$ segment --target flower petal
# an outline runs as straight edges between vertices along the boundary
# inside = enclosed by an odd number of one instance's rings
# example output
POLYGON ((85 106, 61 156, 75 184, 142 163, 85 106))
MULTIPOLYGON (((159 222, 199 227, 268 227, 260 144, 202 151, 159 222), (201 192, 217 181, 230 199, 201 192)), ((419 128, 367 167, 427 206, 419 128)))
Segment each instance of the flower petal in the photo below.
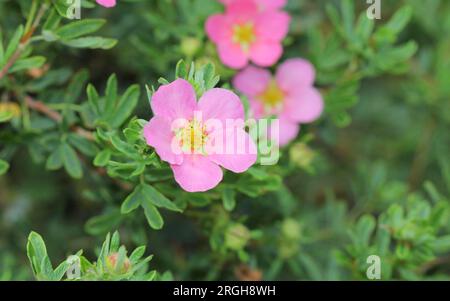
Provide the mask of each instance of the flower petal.
POLYGON ((275 42, 280 42, 285 38, 288 33, 290 21, 290 17, 288 13, 281 11, 277 11, 269 10, 259 14, 255 19, 255 26, 256 36, 260 39, 275 42))
POLYGON ((268 67, 274 65, 279 59, 283 53, 283 49, 280 43, 275 42, 271 42, 259 41, 252 45, 250 52, 250 57, 253 62, 257 65, 264 67, 268 67))
POLYGON ((207 157, 199 155, 190 155, 184 157, 184 162, 179 165, 171 165, 172 171, 173 169, 175 179, 180 186, 185 190, 189 192, 203 192, 211 189, 217 186, 223 178, 223 174, 221 168, 207 157))
POLYGON ((259 119, 265 117, 266 117, 267 113, 265 111, 263 103, 259 100, 254 98, 250 98, 249 100, 250 110, 250 116, 254 118, 259 119))
POLYGON ((299 87, 292 93, 289 96, 286 100, 285 106, 283 114, 288 117, 291 121, 295 122, 304 123, 309 123, 319 118, 323 111, 324 107, 324 103, 321 95, 318 90, 312 87, 305 88, 299 87))
POLYGON ((163 161, 165 161, 171 164, 181 164, 183 161, 183 156, 179 151, 178 153, 173 149, 172 144, 174 137, 171 127, 171 122, 167 119, 163 117, 159 116, 155 116, 145 125, 144 130, 144 136, 148 145, 152 146, 163 161))
POLYGON ((265 10, 270 10, 277 9, 281 8, 285 6, 287 2, 287 0, 257 0, 261 7, 265 10))
POLYGON ((231 39, 231 25, 230 27, 226 16, 217 14, 209 17, 206 22, 205 27, 208 36, 214 43, 219 43, 223 41, 231 39))
POLYGON ((235 127, 233 128, 228 128, 224 131, 218 131, 212 134, 210 141, 221 143, 221 147, 217 148, 218 151, 208 156, 212 161, 222 166, 223 167, 236 173, 240 173, 245 171, 255 163, 257 159, 257 148, 253 140, 248 133, 245 132, 243 128, 235 127))
POLYGON ((252 66, 248 66, 234 77, 233 82, 233 86, 240 92, 248 96, 255 96, 260 94, 265 91, 271 79, 271 74, 268 70, 252 66))
POLYGON ((293 123, 288 120, 281 118, 280 117, 279 126, 279 140, 280 146, 284 146, 296 138, 298 134, 300 129, 300 125, 293 123))
POLYGON ((218 44, 218 53, 221 60, 223 64, 231 68, 238 69, 245 67, 248 63, 248 55, 241 49, 239 45, 234 44, 230 41, 226 41, 218 44))
POLYGON ((108 8, 113 7, 116 5, 116 0, 96 0, 97 3, 103 6, 108 8))
POLYGON ((189 82, 183 79, 178 79, 169 84, 161 86, 154 94, 151 101, 151 105, 154 115, 162 116, 173 120, 179 118, 184 118, 189 119, 192 115, 197 106, 195 90, 189 82))
POLYGON ((276 75, 276 79, 280 87, 288 91, 292 89, 296 88, 300 86, 309 86, 313 85, 315 77, 315 70, 313 65, 309 61, 302 59, 296 58, 298 59, 291 59, 287 60, 279 66, 276 75))
POLYGON ((237 1, 232 1, 228 3, 226 9, 226 13, 240 18, 251 18, 255 16, 259 12, 257 3, 253 0, 239 0, 237 1))
POLYGON ((198 102, 198 109, 202 112, 202 116, 204 123, 210 119, 217 119, 223 122, 224 126, 227 119, 244 119, 245 117, 244 108, 238 96, 234 93, 228 90, 219 88, 215 88, 205 92, 198 102))

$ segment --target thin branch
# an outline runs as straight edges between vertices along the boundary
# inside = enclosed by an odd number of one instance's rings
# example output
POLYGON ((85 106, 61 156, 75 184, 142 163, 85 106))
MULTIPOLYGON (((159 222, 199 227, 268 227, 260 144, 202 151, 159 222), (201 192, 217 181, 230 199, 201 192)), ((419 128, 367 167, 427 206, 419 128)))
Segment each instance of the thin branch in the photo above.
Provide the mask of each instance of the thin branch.
MULTIPOLYGON (((62 116, 59 112, 55 111, 50 108, 44 103, 40 101, 34 99, 30 96, 25 96, 25 102, 28 107, 29 108, 35 111, 43 114, 53 120, 59 123, 63 120, 62 116)), ((71 128, 72 132, 73 132, 91 141, 95 140, 93 132, 87 130, 81 127, 75 126, 71 128)), ((112 178, 111 180, 122 189, 128 191, 134 187, 130 183, 124 182, 120 180, 112 178)), ((100 176, 104 176, 107 174, 106 169, 102 168, 94 168, 95 172, 100 176)), ((87 164, 85 157, 79 156, 80 160, 87 164)))
MULTIPOLYGON (((29 96, 25 96, 25 101, 28 107, 33 110, 41 113, 45 115, 58 123, 60 123, 63 119, 62 115, 58 112, 53 110, 50 108, 44 103, 40 101, 36 100, 29 96)), ((92 141, 95 140, 93 133, 83 128, 78 126, 75 126, 71 128, 73 132, 87 139, 92 141)))
POLYGON ((34 33, 46 11, 48 7, 46 3, 42 4, 36 17, 32 25, 28 31, 24 33, 24 34, 16 50, 13 54, 9 59, 5 65, 0 71, 0 81, 9 71, 9 70, 20 57, 22 53, 28 44, 30 40, 30 39, 34 33))

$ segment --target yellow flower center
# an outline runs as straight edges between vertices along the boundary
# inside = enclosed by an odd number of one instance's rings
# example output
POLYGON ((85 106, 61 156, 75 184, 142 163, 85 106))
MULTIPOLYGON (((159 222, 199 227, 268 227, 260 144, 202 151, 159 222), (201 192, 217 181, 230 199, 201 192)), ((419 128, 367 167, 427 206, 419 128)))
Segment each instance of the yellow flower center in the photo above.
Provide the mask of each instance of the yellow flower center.
POLYGON ((175 134, 177 138, 182 151, 185 153, 194 154, 204 154, 205 152, 204 148, 208 137, 208 133, 206 131, 206 126, 194 119, 185 126, 177 130, 176 130, 175 134))
POLYGON ((256 37, 253 23, 247 22, 249 23, 239 24, 234 26, 233 29, 233 42, 239 44, 244 51, 249 51, 251 45, 256 39, 256 37))
POLYGON ((284 98, 285 98, 285 94, 279 87, 275 81, 271 81, 265 91, 259 95, 258 99, 263 103, 266 113, 274 113, 274 111, 278 111, 282 107, 284 98))

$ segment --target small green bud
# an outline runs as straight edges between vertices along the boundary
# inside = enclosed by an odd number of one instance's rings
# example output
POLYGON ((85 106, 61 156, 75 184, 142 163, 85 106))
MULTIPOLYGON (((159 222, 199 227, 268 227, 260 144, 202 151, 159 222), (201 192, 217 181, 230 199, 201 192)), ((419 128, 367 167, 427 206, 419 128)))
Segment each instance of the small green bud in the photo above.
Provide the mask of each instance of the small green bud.
POLYGON ((250 238, 251 234, 247 227, 241 224, 233 224, 226 230, 225 237, 225 245, 230 249, 238 251, 244 248, 248 242, 250 238))
POLYGON ((300 167, 305 168, 309 166, 313 160, 316 154, 315 153, 307 144, 303 143, 296 143, 294 144, 293 144, 289 151, 290 159, 294 164, 300 167))
POLYGON ((181 42, 181 52, 188 57, 193 57, 201 47, 201 42, 200 40, 196 38, 188 37, 189 38, 184 38, 181 42))
POLYGON ((281 227, 282 236, 287 239, 290 240, 299 241, 301 237, 301 229, 300 224, 295 220, 290 218, 283 220, 281 227))

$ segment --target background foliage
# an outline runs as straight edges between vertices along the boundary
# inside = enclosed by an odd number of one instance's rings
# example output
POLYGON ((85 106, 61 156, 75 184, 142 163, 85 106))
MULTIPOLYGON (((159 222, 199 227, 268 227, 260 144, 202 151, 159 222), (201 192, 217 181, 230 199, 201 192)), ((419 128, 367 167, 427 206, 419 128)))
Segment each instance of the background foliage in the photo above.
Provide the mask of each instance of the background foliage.
POLYGON ((90 1, 83 1, 82 20, 76 21, 65 18, 65 0, 0 0, 0 186, 0 280, 25 279, 58 280, 64 278, 69 254, 82 262, 82 279, 198 280, 227 279, 292 279, 333 280, 366 279, 367 257, 375 253, 382 259, 382 279, 448 279, 450 274, 450 73, 450 2, 443 0, 382 0, 382 20, 367 19, 365 1, 337 0, 291 0, 286 8, 293 18, 289 36, 285 41, 285 57, 307 57, 317 67, 318 85, 326 100, 326 113, 314 125, 304 126, 296 141, 283 150, 280 162, 274 166, 255 166, 243 175, 227 174, 222 184, 211 192, 191 194, 181 191, 172 179, 171 171, 142 140, 140 130, 151 115, 145 86, 158 88, 158 78, 188 77, 188 68, 198 90, 213 86, 220 74, 219 86, 229 86, 229 80, 235 72, 224 67, 218 59, 213 45, 206 39, 203 26, 207 16, 222 10, 222 5, 210 0, 121 0, 115 9, 102 9, 90 1))

